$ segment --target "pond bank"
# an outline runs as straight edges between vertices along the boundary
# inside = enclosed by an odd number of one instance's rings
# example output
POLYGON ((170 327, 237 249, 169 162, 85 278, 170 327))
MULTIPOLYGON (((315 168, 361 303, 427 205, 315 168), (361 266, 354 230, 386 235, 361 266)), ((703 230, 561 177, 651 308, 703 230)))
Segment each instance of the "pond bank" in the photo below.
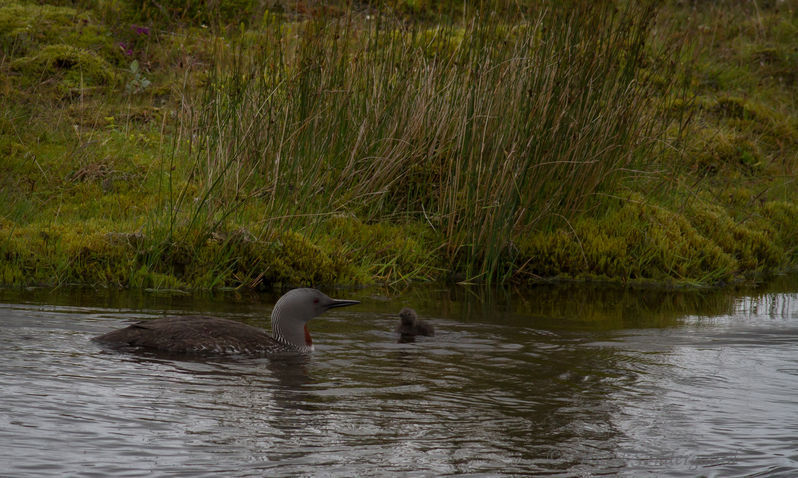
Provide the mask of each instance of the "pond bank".
POLYGON ((506 19, 500 28, 453 20, 440 12, 409 5, 384 15, 382 30, 373 27, 372 15, 332 8, 323 14, 292 11, 291 2, 240 23, 219 12, 229 23, 208 30, 198 18, 167 18, 126 1, 68 7, 17 1, 0 8, 0 41, 9 58, 0 64, 0 98, 7 106, 0 115, 0 284, 189 290, 254 289, 311 284, 363 285, 434 281, 517 284, 578 280, 672 287, 713 286, 756 280, 798 264, 798 101, 794 44, 798 15, 791 6, 771 5, 752 13, 747 2, 690 7, 667 3, 655 8, 657 22, 632 22, 628 31, 600 21, 595 7, 546 14, 538 24, 506 19), (534 67, 561 61, 565 50, 576 74, 534 67), (596 34, 565 34, 576 21, 593 26, 596 34), (517 63, 520 51, 529 51, 529 63, 517 63), (258 62, 241 52, 260 51, 258 62), (31 29, 34 18, 46 28, 31 29), (597 58, 591 47, 608 53, 597 58))

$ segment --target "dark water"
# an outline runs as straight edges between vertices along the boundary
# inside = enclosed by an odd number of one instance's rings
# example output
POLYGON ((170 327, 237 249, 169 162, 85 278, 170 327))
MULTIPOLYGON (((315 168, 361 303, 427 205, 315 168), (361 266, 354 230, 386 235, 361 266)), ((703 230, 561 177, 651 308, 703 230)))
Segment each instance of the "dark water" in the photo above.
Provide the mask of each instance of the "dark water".
POLYGON ((72 291, 68 293, 0 291, 0 473, 4 476, 375 476, 506 475, 585 476, 798 476, 798 277, 783 278, 760 290, 697 292, 628 291, 588 286, 543 287, 511 292, 416 287, 388 298, 371 291, 338 291, 334 296, 363 300, 359 307, 334 310, 311 323, 317 351, 307 359, 190 361, 114 353, 88 339, 134 320, 171 314, 204 313, 264 324, 275 298, 262 296, 206 299, 72 291), (402 306, 413 306, 437 327, 437 336, 409 344, 397 344, 393 329, 402 306))

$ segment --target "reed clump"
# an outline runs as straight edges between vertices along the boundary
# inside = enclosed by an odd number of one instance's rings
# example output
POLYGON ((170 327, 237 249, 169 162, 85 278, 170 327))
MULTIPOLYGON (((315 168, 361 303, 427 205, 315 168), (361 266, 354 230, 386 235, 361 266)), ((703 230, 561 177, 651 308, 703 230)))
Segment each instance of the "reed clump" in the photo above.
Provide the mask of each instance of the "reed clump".
POLYGON ((640 75, 654 6, 636 4, 620 10, 603 4, 540 12, 532 21, 510 23, 480 16, 465 24, 427 25, 341 19, 288 24, 275 22, 254 33, 244 32, 232 46, 219 45, 219 60, 199 94, 185 97, 182 130, 193 159, 184 190, 172 195, 172 219, 203 229, 206 236, 243 210, 255 206, 271 228, 300 227, 311 231, 325 216, 350 213, 367 221, 422 221, 444 237, 443 259, 468 279, 504 281, 512 272, 516 251, 513 241, 555 218, 571 218, 595 203, 596 193, 612 190, 630 170, 645 166, 665 125, 662 118, 649 114, 650 85, 640 75), (197 188, 194 203, 188 203, 188 189, 197 188))

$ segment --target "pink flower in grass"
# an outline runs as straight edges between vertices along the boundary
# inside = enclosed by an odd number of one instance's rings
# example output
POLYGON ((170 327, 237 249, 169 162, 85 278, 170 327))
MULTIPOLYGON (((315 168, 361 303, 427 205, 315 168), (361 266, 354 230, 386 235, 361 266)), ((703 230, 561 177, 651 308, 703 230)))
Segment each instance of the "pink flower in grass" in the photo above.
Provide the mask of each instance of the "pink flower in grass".
POLYGON ((136 25, 131 25, 131 28, 139 35, 149 35, 150 31, 151 30, 147 27, 140 26, 136 25))
POLYGON ((133 54, 133 49, 129 48, 127 44, 123 42, 118 43, 118 45, 126 56, 132 56, 133 54))

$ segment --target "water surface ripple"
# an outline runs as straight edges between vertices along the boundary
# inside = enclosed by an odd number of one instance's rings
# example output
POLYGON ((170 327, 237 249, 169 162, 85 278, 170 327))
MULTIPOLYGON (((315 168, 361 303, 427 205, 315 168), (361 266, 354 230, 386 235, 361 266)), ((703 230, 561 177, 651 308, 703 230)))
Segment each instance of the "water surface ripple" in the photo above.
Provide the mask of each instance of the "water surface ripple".
POLYGON ((312 356, 277 359, 198 359, 122 354, 104 349, 88 339, 137 319, 199 311, 264 325, 272 303, 206 307, 196 303, 129 306, 63 299, 48 301, 0 295, 0 471, 8 476, 362 476, 392 474, 407 476, 478 475, 613 476, 798 476, 798 295, 792 281, 790 287, 735 296, 726 292, 707 295, 671 293, 663 297, 651 291, 585 291, 530 290, 504 299, 467 298, 447 291, 425 292, 403 301, 364 296, 361 307, 334 311, 311 323, 317 350, 312 356), (407 344, 396 344, 394 312, 410 304, 436 325, 437 336, 407 344))

